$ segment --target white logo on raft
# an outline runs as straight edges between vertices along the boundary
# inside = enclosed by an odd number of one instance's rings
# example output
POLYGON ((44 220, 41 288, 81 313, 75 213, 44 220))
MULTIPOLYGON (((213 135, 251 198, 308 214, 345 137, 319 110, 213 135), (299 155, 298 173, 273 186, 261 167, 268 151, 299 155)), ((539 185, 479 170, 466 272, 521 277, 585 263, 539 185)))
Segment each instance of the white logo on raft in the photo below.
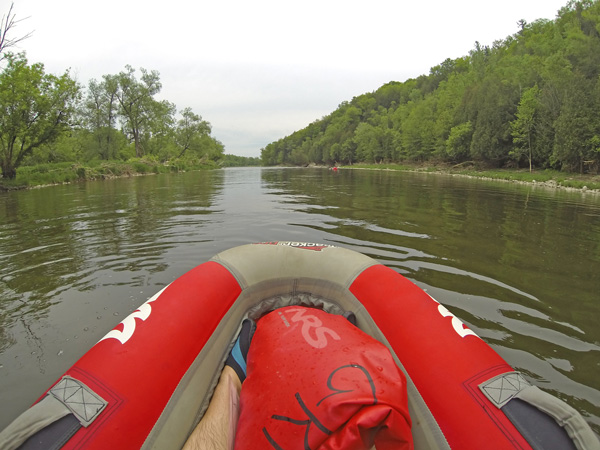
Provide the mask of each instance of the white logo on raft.
MULTIPOLYGON (((315 348, 321 349, 328 345, 327 336, 328 335, 335 340, 341 340, 340 336, 334 331, 324 326, 319 318, 313 315, 306 314, 306 310, 298 308, 291 308, 286 310, 286 312, 296 312, 291 318, 291 322, 302 322, 301 332, 303 337, 307 343, 315 348), (314 335, 310 332, 314 329, 314 335)), ((281 312, 280 315, 287 327, 289 324, 281 312)))
POLYGON ((463 338, 470 335, 474 336, 479 338, 476 333, 468 328, 466 328, 462 321, 449 311, 441 304, 436 301, 438 304, 438 312, 444 317, 451 317, 452 319, 451 323, 454 330, 459 336, 463 338))
POLYGON ((119 341, 124 345, 133 335, 136 328, 136 318, 144 321, 149 317, 152 311, 150 303, 156 300, 166 288, 165 287, 143 304, 135 311, 128 316, 120 323, 123 327, 123 330, 114 329, 105 335, 99 342, 111 338, 117 339, 119 341))

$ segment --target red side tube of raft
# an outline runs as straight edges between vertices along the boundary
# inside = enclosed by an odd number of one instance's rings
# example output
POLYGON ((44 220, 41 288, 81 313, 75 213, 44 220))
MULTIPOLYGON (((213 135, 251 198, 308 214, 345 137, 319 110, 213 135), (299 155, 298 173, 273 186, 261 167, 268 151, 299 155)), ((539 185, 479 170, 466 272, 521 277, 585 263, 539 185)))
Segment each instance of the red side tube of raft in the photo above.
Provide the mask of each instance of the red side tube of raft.
POLYGON ((479 384, 497 375, 513 370, 497 353, 430 296, 414 284, 391 269, 380 264, 369 268, 359 275, 349 289, 366 308, 386 337, 436 419, 451 448, 464 449, 488 448, 492 442, 495 449, 531 448, 519 432, 500 410, 493 406, 478 388, 479 384))
POLYGON ((87 428, 82 428, 69 440, 63 449, 100 449, 140 448, 160 415, 177 385, 196 356, 213 333, 226 311, 233 305, 241 290, 235 278, 222 266, 213 262, 207 262, 187 273, 168 286, 157 300, 146 303, 86 353, 66 374, 80 380, 108 402, 105 411, 87 428), (157 358, 157 355, 168 355, 168 358, 157 358))

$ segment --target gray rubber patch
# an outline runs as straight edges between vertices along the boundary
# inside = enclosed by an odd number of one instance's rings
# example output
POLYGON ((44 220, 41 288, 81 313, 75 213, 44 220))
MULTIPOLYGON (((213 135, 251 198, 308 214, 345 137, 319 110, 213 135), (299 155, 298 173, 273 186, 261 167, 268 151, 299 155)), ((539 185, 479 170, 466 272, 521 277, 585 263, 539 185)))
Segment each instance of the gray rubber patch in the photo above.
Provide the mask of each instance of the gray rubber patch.
POLYGON ((67 407, 77 418, 84 427, 90 425, 106 406, 107 402, 80 381, 68 376, 64 376, 50 391, 53 396, 67 407))
POLYGON ((479 385, 479 387, 486 396, 497 408, 501 408, 521 391, 530 385, 519 372, 510 372, 495 377, 479 385))

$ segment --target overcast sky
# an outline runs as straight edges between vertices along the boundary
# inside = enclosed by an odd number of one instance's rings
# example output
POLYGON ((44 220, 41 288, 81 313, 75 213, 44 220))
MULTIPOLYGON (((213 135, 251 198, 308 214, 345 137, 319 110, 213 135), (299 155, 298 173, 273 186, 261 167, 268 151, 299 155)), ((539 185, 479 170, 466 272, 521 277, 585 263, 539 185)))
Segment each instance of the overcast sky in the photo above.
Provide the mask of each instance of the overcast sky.
MULTIPOLYGON (((264 146, 301 128, 335 110, 340 103, 360 94, 373 91, 389 81, 401 81, 424 74, 447 58, 466 56, 476 41, 489 45, 518 31, 517 20, 522 19, 531 22, 540 18, 553 19, 567 0, 339 0, 101 0, 14 0, 14 14, 25 21, 18 23, 13 36, 33 31, 33 36, 22 42, 20 49, 26 51, 30 63, 43 62, 47 72, 59 74, 68 69, 85 86, 90 79, 122 71, 125 65, 159 71, 163 88, 159 97, 173 102, 179 110, 190 107, 213 125, 213 135, 225 145, 226 153, 257 157, 264 146)), ((0 0, 0 14, 7 14, 11 0, 0 0)))

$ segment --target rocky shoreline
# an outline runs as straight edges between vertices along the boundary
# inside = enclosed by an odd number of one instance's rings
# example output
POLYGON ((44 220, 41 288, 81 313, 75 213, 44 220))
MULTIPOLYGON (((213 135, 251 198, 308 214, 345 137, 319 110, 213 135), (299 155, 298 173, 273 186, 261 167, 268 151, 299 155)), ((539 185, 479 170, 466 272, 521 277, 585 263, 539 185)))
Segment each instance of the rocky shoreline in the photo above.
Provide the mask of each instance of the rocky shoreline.
POLYGON ((600 194, 600 176, 572 174, 566 174, 565 181, 572 181, 576 180, 581 186, 571 186, 562 184, 561 180, 552 179, 546 180, 509 179, 507 175, 519 173, 517 172, 506 172, 507 177, 499 176, 491 176, 484 170, 475 174, 473 173, 468 173, 450 168, 428 167, 392 166, 382 165, 381 168, 370 166, 365 166, 357 165, 355 166, 344 166, 340 168, 349 169, 403 171, 418 173, 446 175, 491 181, 498 181, 526 185, 531 185, 549 189, 554 189, 591 194, 600 194))
POLYGON ((558 189, 576 192, 580 192, 596 194, 600 194, 600 189, 588 188, 587 184, 582 187, 565 186, 554 180, 540 181, 534 180, 530 181, 522 180, 512 180, 506 179, 472 175, 439 171, 441 172, 425 172, 428 173, 433 173, 448 174, 448 175, 465 177, 475 179, 482 179, 490 181, 498 181, 526 185, 532 185, 550 189, 558 189))

